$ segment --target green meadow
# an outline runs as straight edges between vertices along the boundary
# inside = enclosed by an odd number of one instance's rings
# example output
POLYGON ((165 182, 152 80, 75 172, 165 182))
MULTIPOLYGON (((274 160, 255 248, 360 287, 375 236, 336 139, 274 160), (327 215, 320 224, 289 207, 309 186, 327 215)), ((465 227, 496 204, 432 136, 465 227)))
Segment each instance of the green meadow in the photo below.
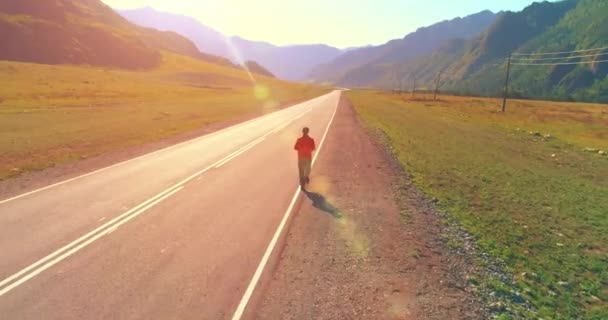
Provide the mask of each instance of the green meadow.
POLYGON ((348 95, 366 126, 384 132, 393 151, 406 171, 411 174, 416 185, 429 196, 439 199, 439 208, 472 235, 481 250, 505 262, 516 284, 487 279, 488 284, 497 295, 504 297, 512 311, 501 314, 501 319, 525 317, 531 319, 608 319, 608 156, 601 156, 597 150, 608 150, 608 105, 510 100, 506 114, 499 112, 501 101, 496 99, 443 97, 438 101, 423 97, 416 99, 393 94, 370 91, 350 91, 348 95), (522 299, 529 302, 535 311, 527 311, 520 303, 522 299))

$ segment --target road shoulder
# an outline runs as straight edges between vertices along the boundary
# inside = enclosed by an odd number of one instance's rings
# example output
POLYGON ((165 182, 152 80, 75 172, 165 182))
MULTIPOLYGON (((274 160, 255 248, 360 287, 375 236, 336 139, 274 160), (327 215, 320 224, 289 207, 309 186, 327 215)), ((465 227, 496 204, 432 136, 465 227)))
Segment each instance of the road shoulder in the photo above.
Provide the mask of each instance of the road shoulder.
POLYGON ((347 99, 342 97, 335 119, 322 152, 314 168, 310 190, 295 213, 277 261, 257 293, 259 297, 251 307, 250 315, 256 319, 469 319, 482 318, 478 304, 473 295, 462 288, 463 260, 446 249, 441 239, 442 226, 430 203, 414 188, 385 147, 367 134, 347 99))

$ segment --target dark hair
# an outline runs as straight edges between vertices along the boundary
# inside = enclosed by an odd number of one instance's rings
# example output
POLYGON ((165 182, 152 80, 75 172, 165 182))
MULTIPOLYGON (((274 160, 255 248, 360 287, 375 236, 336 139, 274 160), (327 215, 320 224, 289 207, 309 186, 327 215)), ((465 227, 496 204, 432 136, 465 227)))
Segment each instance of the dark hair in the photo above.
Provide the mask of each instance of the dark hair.
POLYGON ((304 127, 302 131, 304 134, 308 134, 309 132, 309 128, 308 127, 304 127))

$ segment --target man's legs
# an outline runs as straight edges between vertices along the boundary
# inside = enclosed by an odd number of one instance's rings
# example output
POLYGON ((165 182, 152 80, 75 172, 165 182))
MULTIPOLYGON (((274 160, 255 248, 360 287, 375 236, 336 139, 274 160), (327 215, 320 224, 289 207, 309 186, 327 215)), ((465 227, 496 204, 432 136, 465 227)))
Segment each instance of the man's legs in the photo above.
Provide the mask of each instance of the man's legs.
POLYGON ((301 187, 302 186, 309 182, 309 178, 311 170, 311 166, 312 160, 307 158, 299 158, 298 161, 299 173, 301 187))
POLYGON ((310 178, 311 168, 311 164, 312 160, 310 159, 304 159, 306 160, 305 163, 305 182, 308 184, 310 181, 309 176, 310 178))
POLYGON ((299 176, 300 185, 303 187, 305 184, 305 163, 303 158, 298 158, 298 162, 299 176))

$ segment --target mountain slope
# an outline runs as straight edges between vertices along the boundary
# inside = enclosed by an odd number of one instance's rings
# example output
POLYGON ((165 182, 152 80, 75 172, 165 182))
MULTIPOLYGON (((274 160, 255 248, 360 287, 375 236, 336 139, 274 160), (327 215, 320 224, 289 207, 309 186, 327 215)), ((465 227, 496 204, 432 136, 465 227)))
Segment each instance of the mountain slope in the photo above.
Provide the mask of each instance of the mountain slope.
POLYGON ((390 41, 381 46, 367 47, 351 51, 344 54, 327 64, 316 67, 309 75, 311 79, 321 82, 327 81, 339 83, 343 83, 343 78, 350 72, 362 67, 366 70, 373 69, 369 64, 376 65, 404 61, 428 54, 440 46, 444 41, 454 38, 467 38, 480 33, 496 19, 497 15, 489 11, 483 11, 466 17, 441 22, 428 27, 420 28, 415 32, 408 34, 404 38, 390 41))
POLYGON ((304 80, 311 68, 321 63, 327 62, 341 54, 341 50, 325 45, 320 44, 316 45, 305 45, 277 46, 263 42, 256 42, 247 40, 237 37, 232 37, 231 42, 241 55, 243 59, 256 61, 267 67, 271 72, 281 78, 291 80, 304 80))
POLYGON ((245 64, 246 68, 252 73, 265 76, 272 78, 276 77, 272 74, 272 73, 262 66, 256 62, 254 61, 246 61, 245 64))
POLYGON ((341 50, 324 45, 310 45, 278 46, 264 42, 251 41, 237 37, 228 37, 190 17, 161 12, 148 8, 130 10, 122 10, 118 11, 122 16, 139 25, 156 29, 176 32, 192 40, 202 52, 219 55, 237 63, 243 63, 247 61, 255 61, 266 68, 272 73, 280 78, 290 80, 304 80, 307 74, 312 67, 329 61, 341 54, 341 50))
MULTIPOLYGON (((376 70, 377 77, 366 76, 371 71, 363 69, 349 74, 344 81, 352 85, 370 86, 388 88, 396 86, 396 81, 392 79, 389 70, 398 70, 400 77, 416 77, 419 86, 432 87, 438 72, 443 72, 443 79, 447 80, 445 89, 465 94, 501 96, 503 90, 507 57, 510 52, 519 53, 527 53, 560 52, 593 48, 608 47, 608 0, 565 0, 567 1, 535 3, 520 12, 507 12, 478 37, 466 41, 460 40, 460 46, 451 47, 446 43, 430 55, 402 63, 384 65, 382 70, 376 70)), ((512 69, 510 91, 512 96, 548 99, 570 99, 584 101, 608 101, 608 65, 604 63, 591 63, 579 65, 528 66, 513 64, 512 69)), ((542 56, 512 56, 515 63, 546 63, 608 60, 608 50, 578 53, 573 55, 601 54, 596 56, 568 59, 569 55, 562 54, 542 56), (533 60, 536 58, 548 58, 548 60, 533 60)))
POLYGON ((133 25, 99 0, 58 0, 50 1, 28 0, 0 1, 0 41, 6 45, 0 46, 0 59, 53 64, 83 64, 131 69, 147 68, 158 65, 161 59, 161 50, 169 51, 214 62, 223 63, 228 62, 211 56, 201 54, 191 41, 175 33, 169 32, 162 32, 133 25))
POLYGON ((204 25, 193 18, 182 15, 172 14, 157 11, 150 7, 131 10, 118 10, 118 13, 128 20, 135 24, 163 31, 170 31, 175 32, 191 40, 198 48, 201 52, 224 57, 229 59, 233 58, 226 44, 226 37, 219 32, 209 27, 204 25))
MULTIPOLYGON (((608 102, 608 63, 594 63, 590 64, 550 66, 546 67, 540 66, 532 68, 518 66, 514 69, 512 86, 516 94, 524 96, 534 96, 553 97, 586 101, 597 101, 608 102), (535 86, 530 85, 535 83, 543 85, 535 86)), ((538 36, 520 46, 517 51, 522 52, 548 52, 578 50, 592 48, 608 47, 608 0, 580 0, 563 2, 567 4, 576 2, 576 7, 567 12, 559 22, 538 36)), ((599 56, 568 59, 569 62, 578 61, 591 61, 608 60, 608 50, 583 53, 581 54, 598 53, 604 54, 599 56)))

